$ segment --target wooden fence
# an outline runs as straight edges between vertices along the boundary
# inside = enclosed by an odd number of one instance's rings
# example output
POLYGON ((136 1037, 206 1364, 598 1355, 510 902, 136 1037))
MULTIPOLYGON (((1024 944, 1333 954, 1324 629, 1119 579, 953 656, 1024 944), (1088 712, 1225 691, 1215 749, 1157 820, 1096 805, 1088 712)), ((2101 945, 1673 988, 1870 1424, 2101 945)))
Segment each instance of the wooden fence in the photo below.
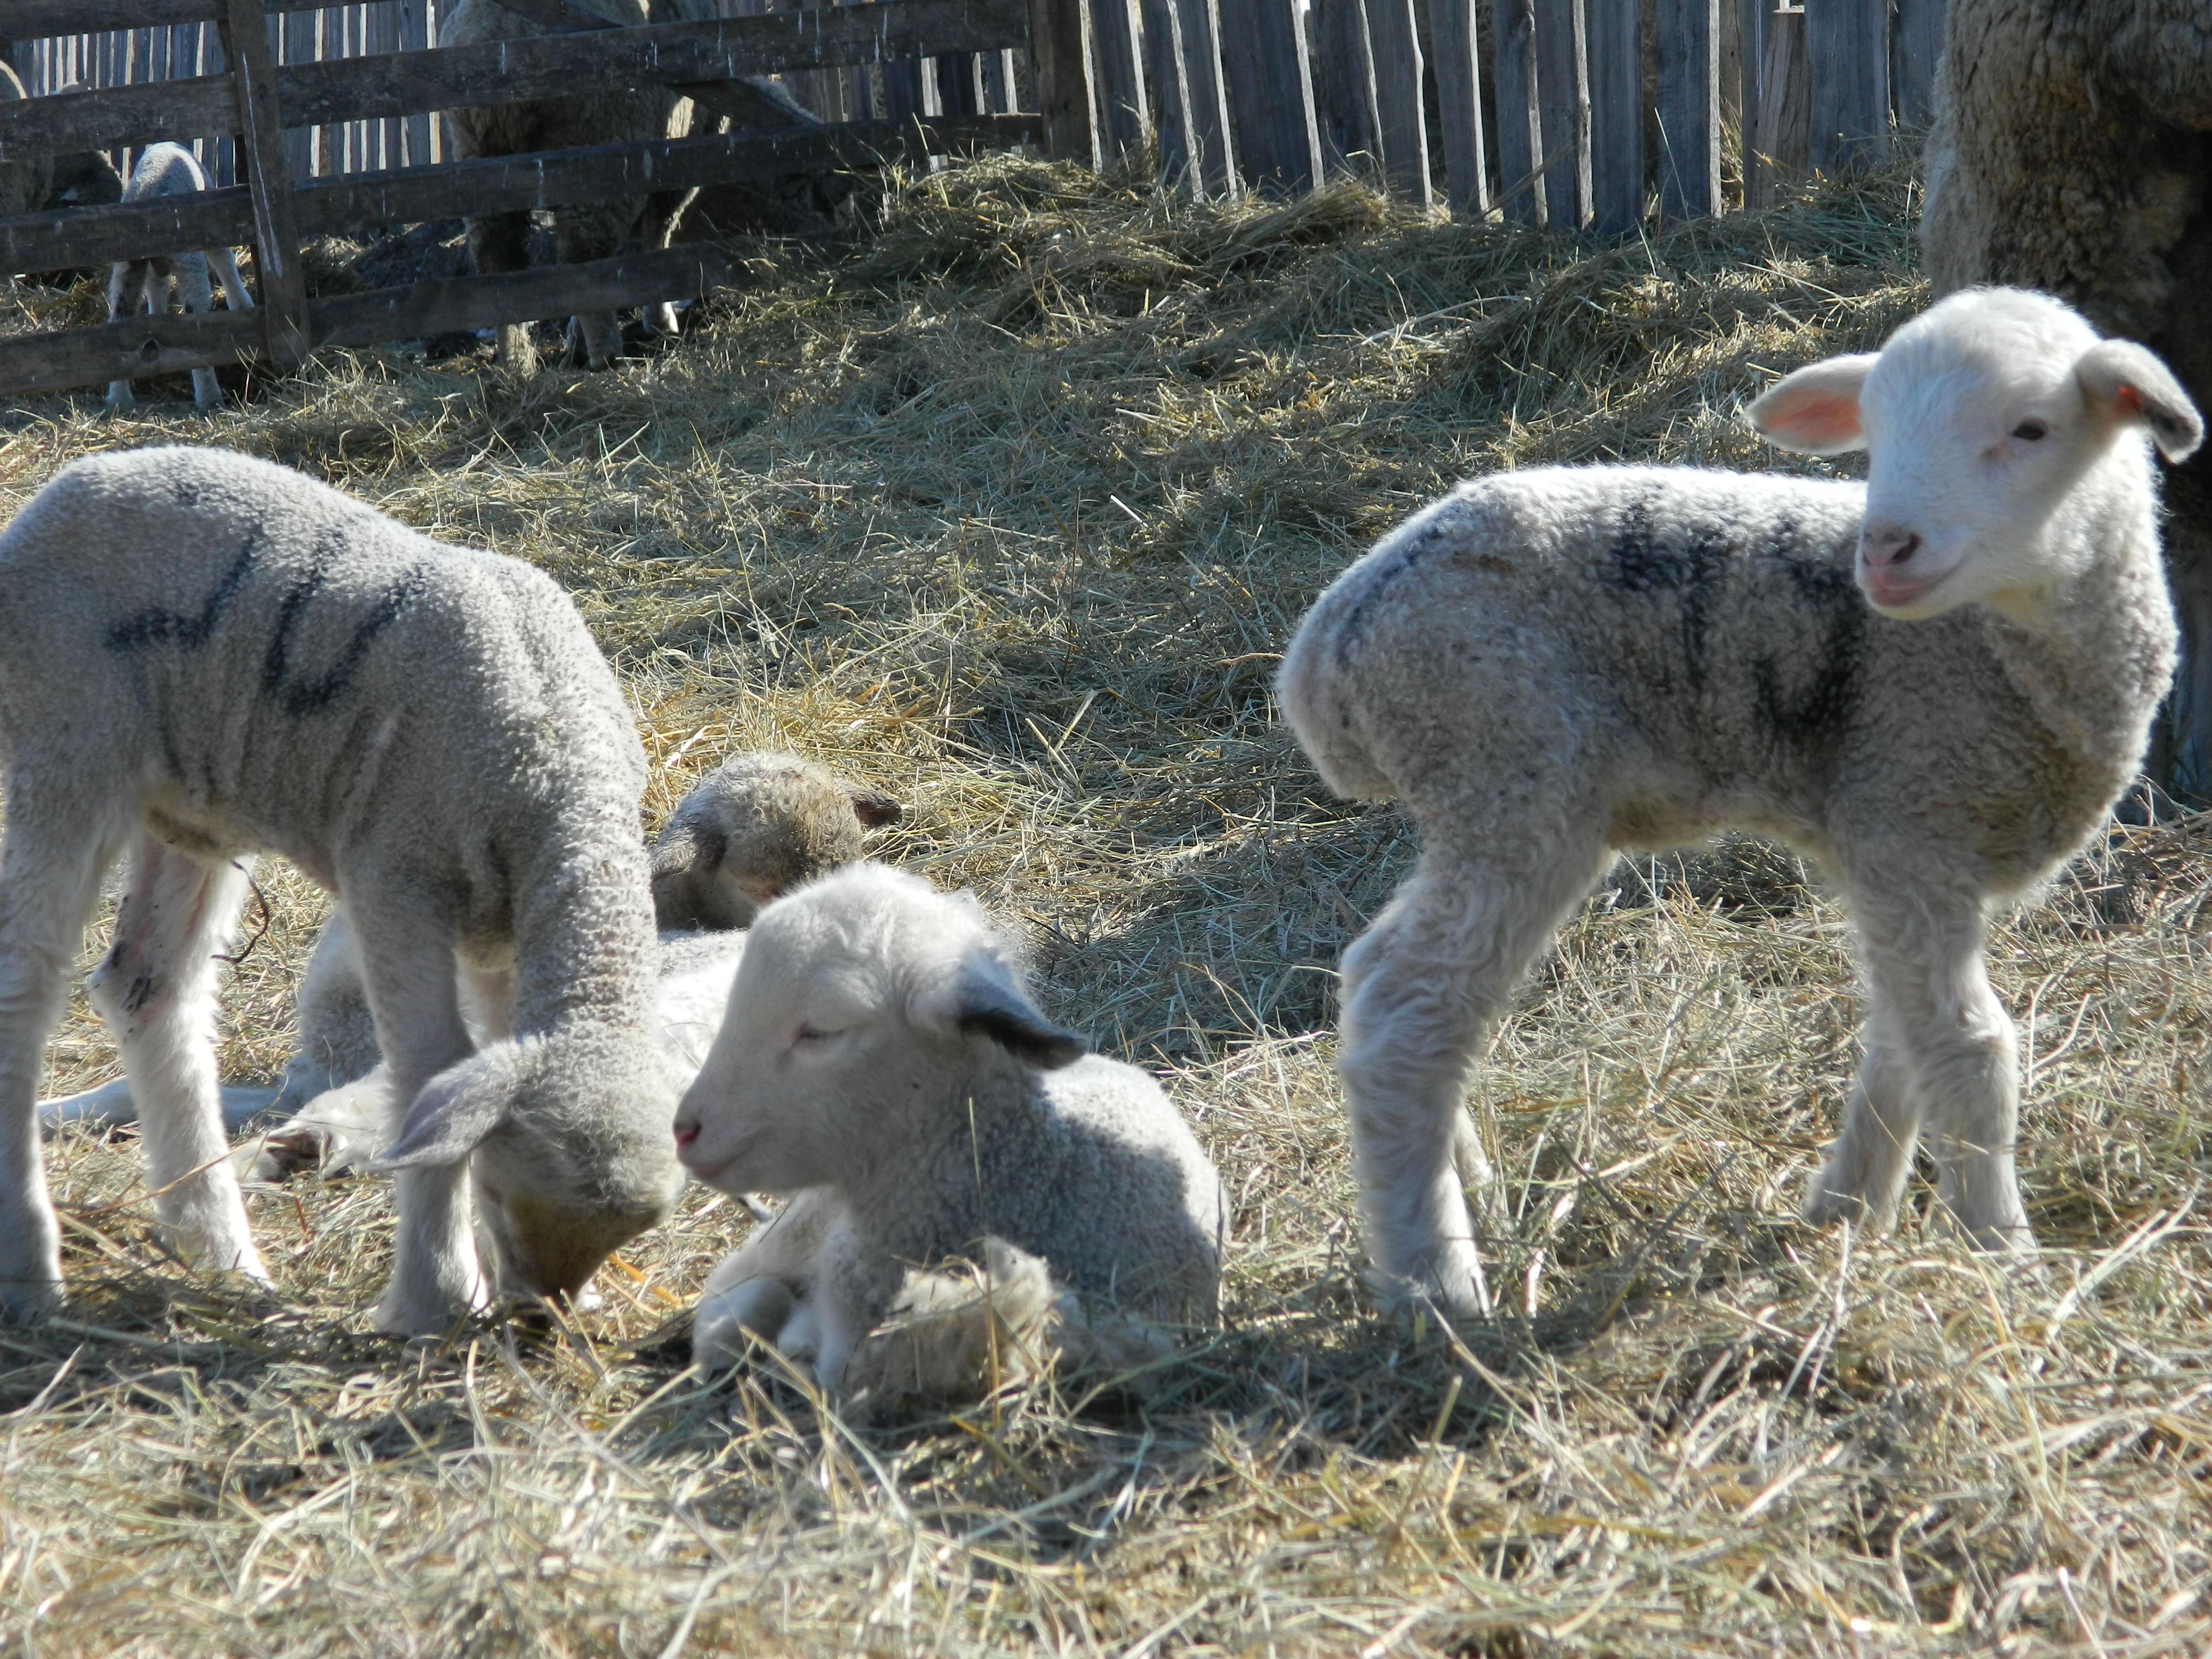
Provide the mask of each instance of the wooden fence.
POLYGON ((1764 203, 1790 173, 1847 167, 1886 153, 1894 125, 1924 119, 1943 24, 1937 0, 890 0, 768 10, 775 0, 720 0, 720 20, 615 29, 574 0, 501 0, 555 32, 484 47, 434 46, 440 0, 390 0, 319 8, 311 0, 0 0, 0 38, 34 96, 0 106, 0 160, 174 140, 198 144, 217 188, 197 198, 0 219, 0 259, 12 271, 83 265, 184 246, 252 243, 264 302, 258 312, 145 319, 0 342, 0 391, 29 392, 261 356, 284 368, 316 344, 358 343, 694 295, 723 268, 717 251, 700 246, 565 267, 308 301, 298 271, 301 237, 866 162, 884 155, 1027 143, 1096 166, 1153 156, 1167 179, 1202 195, 1307 189, 1337 168, 1357 169, 1420 204, 1604 233, 1764 203), (820 123, 458 164, 443 157, 435 114, 453 107, 647 83, 674 87, 709 109, 760 112, 738 79, 780 76, 820 123), (94 90, 45 97, 71 80, 94 90))

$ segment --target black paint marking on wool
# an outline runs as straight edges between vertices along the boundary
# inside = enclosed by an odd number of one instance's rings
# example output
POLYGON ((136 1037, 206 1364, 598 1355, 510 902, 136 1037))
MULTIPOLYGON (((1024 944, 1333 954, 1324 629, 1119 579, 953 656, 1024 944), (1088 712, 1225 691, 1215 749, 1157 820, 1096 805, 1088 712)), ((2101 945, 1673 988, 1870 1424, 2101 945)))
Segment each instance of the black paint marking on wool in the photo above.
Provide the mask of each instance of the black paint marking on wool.
MULTIPOLYGON (((1792 690, 1784 690, 1783 671, 1773 657, 1760 658, 1753 665, 1759 718, 1784 744, 1802 749, 1822 747, 1836 742, 1855 719, 1859 706, 1868 613, 1863 603, 1844 606, 1835 602, 1832 589, 1824 585, 1815 590, 1829 618, 1817 665, 1809 677, 1792 690)), ((1803 567, 1808 574, 1820 572, 1820 567, 1803 567)))
POLYGON ((1723 574, 1731 561, 1732 548, 1723 529, 1705 523, 1686 526, 1680 539, 1662 541, 1654 532, 1652 507, 1662 497, 1651 491, 1629 502, 1609 549, 1610 568, 1601 571, 1601 580, 1618 592, 1639 594, 1662 592, 1678 595, 1680 640, 1686 677, 1693 690, 1705 685, 1708 626, 1723 574))
POLYGON ((304 611, 325 584, 335 551, 326 544, 319 550, 311 574, 287 591, 279 604, 277 619, 264 660, 262 679, 263 694, 276 698, 287 714, 297 719, 328 708, 343 692, 375 638, 395 621, 424 586, 428 570, 420 564, 412 567, 397 586, 386 591, 356 621, 351 637, 331 665, 315 676, 295 673, 291 659, 294 633, 304 611))
POLYGON ((197 616, 187 616, 157 606, 149 607, 131 618, 111 624, 105 637, 107 648, 118 653, 132 653, 153 645, 174 643, 182 651, 193 652, 205 645, 252 568, 262 532, 258 527, 249 532, 236 557, 204 599, 197 616))
POLYGON ((1334 663, 1340 671, 1349 667, 1352 651, 1369 610, 1382 598, 1386 589, 1410 570, 1427 553, 1445 538, 1440 528, 1431 526, 1390 556, 1390 560, 1365 574, 1359 594, 1334 630, 1334 663))

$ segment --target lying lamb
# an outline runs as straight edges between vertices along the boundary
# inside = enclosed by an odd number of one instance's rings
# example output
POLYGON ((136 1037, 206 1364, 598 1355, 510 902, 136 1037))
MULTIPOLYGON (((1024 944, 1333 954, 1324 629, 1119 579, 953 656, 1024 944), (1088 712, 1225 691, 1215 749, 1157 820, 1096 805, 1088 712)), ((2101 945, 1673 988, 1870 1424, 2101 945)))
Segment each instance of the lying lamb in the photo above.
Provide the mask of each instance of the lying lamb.
MULTIPOLYGON (((200 314, 212 309, 210 265, 222 280, 231 309, 250 309, 253 306, 228 248, 149 256, 112 265, 108 289, 110 320, 166 310, 169 291, 173 286, 187 313, 200 314)), ((166 141, 148 146, 141 154, 122 195, 125 203, 198 193, 209 188, 205 173, 190 150, 166 141)), ((213 369, 201 367, 191 371, 196 405, 204 410, 220 404, 220 389, 213 369)), ((134 407, 135 398, 128 379, 111 381, 105 401, 118 410, 134 407)))
MULTIPOLYGON (((1227 1201, 1212 1165, 1158 1084, 1137 1067, 1086 1054, 1080 1038, 1045 1021, 1025 994, 1006 945, 971 896, 939 895, 916 877, 862 863, 766 907, 751 932, 721 1029, 676 1119, 679 1157, 699 1179, 727 1191, 797 1194, 786 1211, 715 1269, 695 1321, 694 1357, 704 1365, 728 1364, 757 1333, 829 1387, 853 1381, 848 1365, 889 1379, 902 1368, 862 1346, 864 1338, 893 1312, 927 1312, 936 1294, 907 1278, 980 1251, 988 1272, 1033 1305, 1062 1291, 1135 1318, 1185 1325, 1213 1318, 1227 1201)), ((964 1380, 909 1349, 903 1386, 944 1396, 979 1391, 971 1363, 964 1380)), ((938 1345, 973 1355, 972 1322, 937 1335, 938 1345)), ((1007 1314, 1005 1300, 981 1309, 987 1320, 1007 1314)))
POLYGON ((41 1177, 34 1097, 42 1047, 105 870, 127 839, 132 859, 111 947, 89 989, 121 1048, 144 1127, 155 1213, 175 1247, 197 1263, 263 1276, 223 1138, 211 1041, 218 955, 233 932, 252 854, 280 851, 339 896, 354 921, 391 1086, 399 1220, 393 1276, 375 1316, 386 1330, 424 1334, 487 1302, 471 1218, 471 1179, 507 1288, 552 1296, 576 1291, 609 1251, 665 1216, 681 1182, 670 1132, 674 1089, 653 1032, 653 926, 636 814, 645 765, 622 691, 564 592, 521 562, 435 543, 293 471, 224 451, 149 449, 81 460, 56 476, 0 538, 0 776, 8 807, 0 886, 0 1313, 35 1317, 62 1297, 58 1229, 41 1177), (461 1019, 457 959, 502 1035, 476 1050, 461 1019))
MULTIPOLYGON (((730 756, 686 793, 650 850, 653 891, 664 957, 690 964, 702 951, 676 949, 671 933, 697 928, 727 930, 748 926, 759 902, 862 856, 865 830, 898 820, 903 808, 888 795, 839 780, 823 768, 787 754, 761 751, 730 756)), ((224 1122, 234 1133, 253 1119, 289 1118, 329 1091, 368 1079, 380 1058, 352 928, 342 908, 335 909, 319 938, 295 1003, 298 1046, 276 1086, 225 1085, 221 1092, 224 1122)), ((137 1121, 127 1079, 39 1103, 42 1123, 123 1124, 137 1121)), ((325 1130, 348 1144, 343 1164, 374 1144, 373 1122, 354 1121, 372 1089, 317 1105, 307 1138, 325 1130)), ((471 1006, 472 986, 465 975, 459 988, 472 1037, 489 1029, 489 1016, 471 1006)), ((280 1149, 286 1162, 313 1161, 319 1153, 303 1142, 280 1149)), ((690 1020, 692 1000, 685 994, 677 1003, 690 1020)), ((699 1056, 694 1054, 684 1072, 696 1072, 699 1056)))
POLYGON ((1328 783, 1345 795, 1403 800, 1425 842, 1415 872, 1343 960, 1343 1074, 1369 1250, 1385 1279, 1473 1315, 1486 1302, 1461 1182, 1488 1179, 1459 1108, 1468 1073, 1521 974, 1618 850, 1676 846, 1731 824, 1782 837, 1832 873, 1854 911, 1869 1003, 1866 1059, 1832 1152, 1811 1184, 1808 1219, 1889 1218, 1925 1121, 1948 1211, 1980 1245, 2025 1248, 2030 1237, 2014 1172, 2019 1080, 2012 1024, 1988 984, 1983 931, 1991 908, 2034 886, 2085 843, 2136 775, 2173 664, 2175 630, 2159 556, 2153 447, 2179 459, 2199 444, 2200 417, 2162 364, 2138 345, 2105 339, 2048 295, 1984 289, 1953 296, 1896 332, 1879 354, 1835 358, 1790 374, 1749 407, 1748 421, 1773 443, 1813 454, 1870 450, 1866 484, 1646 467, 1527 470, 1465 483, 1386 538, 1321 596, 1286 653, 1279 688, 1288 720, 1328 783))

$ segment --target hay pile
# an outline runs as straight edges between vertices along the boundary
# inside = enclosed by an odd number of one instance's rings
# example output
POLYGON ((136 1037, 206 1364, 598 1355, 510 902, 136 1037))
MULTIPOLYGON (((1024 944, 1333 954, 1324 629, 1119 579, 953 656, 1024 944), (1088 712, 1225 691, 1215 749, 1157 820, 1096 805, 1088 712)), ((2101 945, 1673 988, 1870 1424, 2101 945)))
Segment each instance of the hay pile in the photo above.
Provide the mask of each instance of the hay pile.
MULTIPOLYGON (((879 234, 842 255, 752 246, 750 284, 652 361, 514 386, 380 353, 326 364, 216 420, 97 421, 91 395, 27 404, 0 436, 5 511, 73 454, 173 438, 234 444, 300 465, 431 532, 533 558, 570 586, 636 695, 655 759, 654 814, 729 747, 797 747, 908 802, 887 852, 1025 926, 1054 1010, 1173 1076, 1238 1202, 1225 1331, 1133 1391, 1029 1391, 948 1421, 856 1431, 773 1377, 710 1390, 681 1371, 665 1329, 738 1225, 711 1195, 601 1275, 607 1305, 544 1346, 489 1328, 411 1350, 364 1334, 390 1221, 375 1183, 304 1184, 255 1200, 280 1293, 274 1302, 176 1272, 150 1243, 132 1146, 75 1134, 48 1147, 74 1277, 67 1322, 0 1334, 0 1632, 36 1654, 1340 1654, 2201 1651, 2211 1636, 2212 1362, 2201 1058, 2212 1021, 2199 915, 2212 830, 2133 831, 1997 936, 1993 964, 2033 1058, 2021 1163, 2045 1263, 2021 1274, 1968 1255, 1918 1216, 1887 1240, 1813 1234, 1787 1218, 1852 1066, 1855 1005, 1840 915, 1755 847, 1627 869, 1566 935, 1498 1042, 1482 1091, 1516 1224, 1492 1254, 1515 1311, 1467 1340, 1468 1383, 1441 1334, 1376 1322, 1359 1289, 1327 1016, 1330 969, 1410 854, 1397 815, 1328 801, 1268 713, 1273 655, 1311 594, 1371 536, 1461 474, 1547 459, 1689 459, 1771 466, 1731 415, 1769 377, 1826 352, 1867 349, 1918 302, 1903 176, 1603 250, 1516 230, 1422 223, 1348 186, 1290 207, 1193 207, 1036 164, 995 161, 905 181, 885 198, 879 234)), ((287 1048, 287 1002, 320 901, 272 872, 276 923, 229 997, 226 1071, 262 1075, 287 1048)), ((97 1081, 111 1054, 80 1010, 56 1050, 52 1088, 97 1081)))

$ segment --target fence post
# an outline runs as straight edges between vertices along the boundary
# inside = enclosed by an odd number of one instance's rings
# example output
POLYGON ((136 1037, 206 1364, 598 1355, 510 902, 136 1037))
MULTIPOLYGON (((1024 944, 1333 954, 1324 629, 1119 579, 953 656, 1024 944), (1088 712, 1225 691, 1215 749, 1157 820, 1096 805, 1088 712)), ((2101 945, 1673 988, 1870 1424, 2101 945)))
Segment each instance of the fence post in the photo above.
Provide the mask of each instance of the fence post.
MULTIPOLYGON (((1494 0, 1492 40, 1502 205, 1508 218, 1541 226, 1547 222, 1547 204, 1539 182, 1532 179, 1541 159, 1541 134, 1534 0, 1494 0)), ((1443 96, 1441 70, 1438 95, 1443 96)))
POLYGON ((1933 119, 1935 76, 1944 43, 1946 9, 1944 0, 1897 0, 1892 44, 1892 76, 1897 116, 1900 125, 1923 126, 1933 119))
POLYGON ((1139 154, 1151 136, 1139 40, 1137 0, 1089 0, 1095 46, 1093 61, 1097 103, 1094 118, 1106 159, 1111 161, 1139 154))
POLYGON ((1586 0, 1590 118, 1591 205, 1594 228, 1601 234, 1620 234, 1637 228, 1644 213, 1644 103, 1640 18, 1637 0, 1586 0))
POLYGON ((256 228, 256 264, 268 357, 279 371, 290 370, 304 360, 311 343, 292 191, 261 0, 224 0, 225 10, 218 22, 227 58, 232 66, 239 109, 240 159, 247 173, 256 228))
POLYGON ((1858 162, 1885 158, 1889 148, 1887 0, 1814 0, 1806 8, 1807 45, 1812 92, 1811 164, 1832 174, 1858 162))
POLYGON ((1310 15, 1320 124, 1326 161, 1333 167, 1350 166, 1354 157, 1365 157, 1364 172, 1379 183, 1382 178, 1382 147, 1379 135, 1378 97, 1365 0, 1314 0, 1310 15))
POLYGON ((1802 9, 1779 3, 1763 18, 1764 45, 1759 102, 1747 193, 1747 205, 1762 210, 1775 205, 1780 179, 1802 177, 1808 164, 1810 84, 1804 32, 1805 13, 1802 9))
POLYGON ((1365 10, 1377 108, 1377 129, 1389 188, 1426 212, 1433 202, 1426 137, 1422 60, 1413 0, 1366 0, 1365 10))
POLYGON ((1030 0, 1033 70, 1038 106, 1043 121, 1045 153, 1053 159, 1070 160, 1094 168, 1100 165, 1097 133, 1092 121, 1094 73, 1089 0, 1030 0))
POLYGON ((1218 8, 1221 23, 1221 55, 1235 131, 1236 151, 1247 180, 1254 185, 1270 184, 1297 192, 1310 189, 1322 179, 1322 165, 1310 67, 1300 0, 1231 0, 1218 8))
POLYGON ((1178 12, 1194 124, 1189 142, 1194 168, 1209 198, 1234 200, 1242 191, 1220 46, 1221 32, 1218 0, 1167 0, 1178 12))
POLYGON ((1582 0, 1537 0, 1535 11, 1543 159, 1548 168, 1543 183, 1549 222, 1553 228, 1578 228, 1587 215, 1589 192, 1589 92, 1582 0))
POLYGON ((1491 207, 1482 128, 1478 66, 1480 43, 1476 14, 1480 0, 1425 0, 1429 43, 1434 53, 1433 71, 1437 101, 1437 116, 1444 167, 1447 200, 1454 214, 1470 220, 1483 217, 1491 207))
POLYGON ((1141 0, 1146 83, 1152 100, 1161 179, 1202 198, 1205 191, 1196 167, 1192 135, 1195 125, 1180 14, 1170 0, 1141 0))
POLYGON ((1718 50, 1719 0, 1658 0, 1657 22, 1660 210, 1663 220, 1708 217, 1719 210, 1718 50))

